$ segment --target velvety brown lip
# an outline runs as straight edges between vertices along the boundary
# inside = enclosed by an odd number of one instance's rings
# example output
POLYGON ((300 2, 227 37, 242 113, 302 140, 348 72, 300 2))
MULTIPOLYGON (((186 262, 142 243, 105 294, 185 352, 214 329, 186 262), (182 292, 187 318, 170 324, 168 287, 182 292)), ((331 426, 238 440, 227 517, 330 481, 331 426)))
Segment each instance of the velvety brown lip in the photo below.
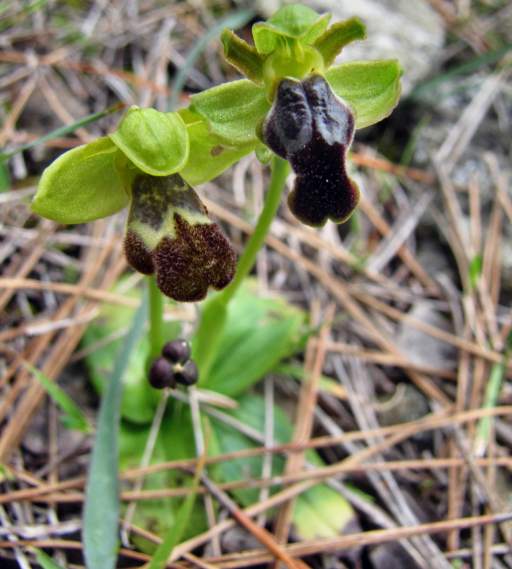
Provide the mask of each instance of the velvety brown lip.
POLYGON ((356 184, 348 177, 346 170, 346 153, 352 141, 355 127, 354 117, 349 108, 334 95, 328 83, 320 75, 313 75, 300 82, 292 79, 284 79, 279 86, 274 104, 263 125, 263 134, 266 143, 275 153, 289 161, 296 175, 294 187, 288 198, 288 203, 291 211, 303 223, 313 226, 322 226, 329 219, 337 223, 345 221, 355 209, 359 199, 359 191, 356 184))
POLYGON ((178 175, 158 178, 142 174, 135 179, 132 190, 132 199, 124 245, 127 261, 136 270, 144 274, 156 274, 157 285, 165 295, 177 301, 190 302, 202 300, 206 296, 209 287, 222 290, 232 280, 236 269, 236 256, 230 244, 218 225, 205 218, 207 211, 194 190, 178 175), (140 225, 160 233, 157 243, 151 245, 145 242, 140 225), (165 234, 164 221, 172 216, 174 224, 172 234, 165 234))

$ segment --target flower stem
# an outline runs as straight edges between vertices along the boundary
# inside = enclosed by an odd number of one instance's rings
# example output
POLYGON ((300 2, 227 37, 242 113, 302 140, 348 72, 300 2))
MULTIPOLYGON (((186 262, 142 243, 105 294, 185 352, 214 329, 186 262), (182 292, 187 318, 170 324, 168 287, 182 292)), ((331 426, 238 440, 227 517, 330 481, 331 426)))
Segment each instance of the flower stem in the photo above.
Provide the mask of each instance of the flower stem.
POLYGON ((226 306, 236 293, 243 281, 249 274, 256 261, 257 254, 263 245, 270 228, 272 222, 277 213, 286 180, 289 170, 288 162, 274 155, 271 168, 272 173, 269 188, 263 209, 258 220, 255 228, 239 260, 236 273, 232 282, 224 290, 219 296, 226 306))
POLYGON ((148 278, 149 302, 149 330, 150 348, 148 361, 150 365, 153 360, 159 357, 163 344, 163 315, 164 311, 163 296, 156 283, 156 279, 153 275, 148 278))
POLYGON ((228 305, 253 267, 258 253, 263 245, 279 206, 289 170, 288 162, 274 155, 271 167, 271 178, 264 206, 253 232, 239 260, 236 273, 232 282, 219 294, 207 303, 203 311, 197 332, 194 352, 194 356, 200 371, 200 384, 206 380, 216 356, 226 321, 228 305))

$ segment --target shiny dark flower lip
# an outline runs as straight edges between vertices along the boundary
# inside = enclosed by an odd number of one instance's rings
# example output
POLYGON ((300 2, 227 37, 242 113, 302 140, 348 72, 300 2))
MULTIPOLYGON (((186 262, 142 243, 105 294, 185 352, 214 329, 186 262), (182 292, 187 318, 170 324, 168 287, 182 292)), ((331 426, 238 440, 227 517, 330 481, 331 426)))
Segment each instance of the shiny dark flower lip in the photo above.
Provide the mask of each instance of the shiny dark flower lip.
POLYGON ((264 141, 276 154, 289 161, 296 175, 294 187, 288 198, 288 204, 293 214, 303 223, 316 227, 324 225, 329 219, 336 223, 346 221, 356 208, 359 198, 358 186, 348 177, 346 169, 346 154, 354 137, 355 123, 353 113, 333 92, 326 80, 321 75, 311 75, 302 81, 283 79, 278 86, 275 101, 263 124, 262 132, 264 141))
POLYGON ((204 299, 210 287, 222 290, 232 279, 236 269, 236 256, 231 246, 218 225, 210 220, 205 207, 192 187, 177 174, 161 177, 140 174, 134 180, 132 188, 132 198, 124 246, 126 258, 134 269, 144 274, 156 274, 157 285, 165 295, 177 301, 192 302, 204 299))

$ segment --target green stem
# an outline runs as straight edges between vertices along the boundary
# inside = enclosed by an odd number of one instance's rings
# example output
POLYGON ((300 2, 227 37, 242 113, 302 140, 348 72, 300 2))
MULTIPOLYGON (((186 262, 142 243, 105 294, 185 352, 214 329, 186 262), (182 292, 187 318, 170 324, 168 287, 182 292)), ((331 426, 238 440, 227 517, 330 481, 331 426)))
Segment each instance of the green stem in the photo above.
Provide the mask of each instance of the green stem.
POLYGON ((288 162, 276 156, 274 156, 271 167, 271 178, 264 206, 253 232, 238 262, 237 271, 233 280, 224 290, 208 303, 203 311, 196 337, 194 356, 200 370, 200 383, 205 383, 216 355, 226 321, 228 305, 253 267, 258 253, 263 245, 279 206, 289 170, 288 162))
POLYGON ((276 156, 274 156, 271 168, 272 173, 269 187, 264 206, 253 232, 239 260, 236 274, 233 280, 219 296, 226 306, 236 293, 243 281, 248 276, 256 261, 257 254, 262 247, 269 231, 271 224, 277 213, 281 198, 285 185, 289 170, 288 162, 276 156))
POLYGON ((150 348, 148 361, 150 363, 160 355, 164 341, 163 334, 163 321, 164 307, 163 296, 156 283, 156 278, 153 276, 148 277, 149 301, 149 330, 150 348))

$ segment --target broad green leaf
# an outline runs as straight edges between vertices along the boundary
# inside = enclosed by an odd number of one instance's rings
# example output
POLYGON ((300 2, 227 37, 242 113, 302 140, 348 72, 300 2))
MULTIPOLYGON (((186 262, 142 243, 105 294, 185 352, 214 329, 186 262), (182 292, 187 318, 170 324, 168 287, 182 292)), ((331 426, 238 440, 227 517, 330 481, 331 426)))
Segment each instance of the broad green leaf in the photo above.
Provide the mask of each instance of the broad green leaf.
POLYGON ((44 569, 65 569, 61 565, 57 564, 52 558, 43 551, 37 548, 31 548, 36 558, 37 563, 44 569))
POLYGON ((360 129, 378 122, 389 115, 397 104, 400 96, 400 84, 401 68, 398 60, 381 60, 375 61, 350 62, 333 67, 326 72, 325 77, 336 94, 346 102, 354 111, 356 119, 356 128, 360 129))
POLYGON ((119 460, 118 447, 118 434, 123 383, 122 378, 128 367, 131 353, 142 336, 146 319, 147 303, 147 295, 144 299, 133 318, 128 335, 115 359, 113 371, 102 397, 97 424, 97 428, 87 480, 83 524, 83 542, 87 569, 113 569, 116 565, 118 545, 118 524, 120 507, 119 500, 118 464, 119 460))
POLYGON ((314 47, 320 52, 324 60, 325 68, 331 66, 335 59, 346 45, 355 40, 366 38, 366 30, 364 25, 360 19, 355 17, 342 21, 338 22, 329 27, 314 43, 314 47))
POLYGON ((259 145, 257 141, 239 145, 231 145, 221 138, 210 132, 206 123, 201 117, 186 109, 179 111, 187 126, 190 144, 189 158, 185 167, 180 171, 180 175, 191 185, 195 186, 215 178, 237 161, 254 150, 259 145))
POLYGON ((266 98, 264 89, 248 80, 239 80, 217 86, 192 96, 190 109, 201 116, 207 123, 212 133, 220 137, 232 145, 247 144, 257 141, 256 128, 271 107, 266 98))
POLYGON ((263 68, 264 58, 258 53, 254 47, 250 45, 230 30, 227 29, 222 32, 221 39, 224 50, 224 56, 226 60, 250 80, 260 84, 263 79, 263 68))
POLYGON ((112 215, 127 205, 129 201, 129 194, 116 165, 120 158, 118 150, 108 137, 103 137, 91 143, 68 151, 54 161, 43 173, 32 206, 33 211, 42 216, 61 223, 82 223, 112 215))
POLYGON ((311 44, 325 31, 330 19, 330 14, 320 15, 309 7, 298 4, 281 7, 268 21, 254 24, 252 32, 256 48, 260 54, 267 54, 271 53, 282 44, 282 39, 287 38, 296 39, 305 45, 311 44))
MULTIPOLYGON (((318 484, 302 494, 296 499, 293 515, 294 530, 300 539, 312 539, 316 537, 334 537, 340 534, 354 516, 352 508, 344 498, 324 484, 318 484)), ((262 456, 220 462, 214 475, 219 482, 227 482, 261 477, 262 469, 262 456)), ((265 402, 260 395, 248 393, 238 398, 239 408, 229 412, 241 422, 251 427, 260 433, 264 432, 266 419, 265 402)), ((261 446, 235 429, 212 418, 211 422, 218 444, 217 452, 224 453, 261 446)), ((274 440, 276 444, 284 444, 291 441, 293 430, 291 422, 279 407, 274 406, 273 412, 274 428, 274 440)), ((239 489, 231 492, 244 507, 257 502, 260 489, 239 489)), ((278 476, 283 472, 284 462, 282 456, 274 455, 272 462, 272 476, 278 476)), ((306 456, 307 460, 316 466, 322 466, 323 462, 314 451, 307 451, 306 456)), ((277 490, 271 487, 271 492, 277 490)))
MULTIPOLYGON (((86 358, 86 363, 94 386, 99 393, 103 393, 107 380, 111 373, 116 353, 125 342, 125 338, 119 336, 124 331, 128 331, 135 309, 125 306, 104 304, 99 315, 87 328, 82 341, 82 347, 94 349, 86 358)), ((121 414, 123 418, 138 424, 150 424, 159 401, 160 393, 149 385, 147 378, 146 362, 150 347, 148 335, 144 335, 137 344, 129 356, 128 368, 123 376, 123 392, 121 408, 121 414)), ((164 322, 164 339, 169 340, 178 336, 180 327, 179 323, 172 321, 164 322)), ((131 298, 141 299, 141 290, 135 287, 128 294, 131 298)), ((113 290, 119 292, 122 288, 124 282, 122 279, 113 290)))
POLYGON ((269 372, 279 361, 297 351, 303 337, 302 333, 305 321, 305 314, 282 299, 278 298, 259 298, 254 286, 244 285, 228 306, 227 319, 219 345, 216 358, 207 377, 201 379, 201 386, 231 396, 238 396, 269 372))
POLYGON ((115 144, 139 169, 148 174, 156 176, 167 176, 180 170, 185 164, 188 158, 189 150, 189 144, 187 130, 180 116, 176 113, 162 113, 151 108, 141 109, 137 107, 131 107, 117 128, 117 130, 109 136, 115 144))
POLYGON ((30 371, 59 408, 65 414, 61 417, 61 421, 67 428, 77 430, 86 433, 92 432, 91 425, 84 414, 75 402, 68 396, 66 392, 39 370, 27 362, 24 362, 24 366, 30 371))
POLYGON ((325 538, 332 538, 342 534, 347 525, 354 517, 353 509, 347 501, 337 492, 325 484, 317 484, 304 493, 294 502, 293 519, 294 531, 301 540, 311 540, 325 538))

